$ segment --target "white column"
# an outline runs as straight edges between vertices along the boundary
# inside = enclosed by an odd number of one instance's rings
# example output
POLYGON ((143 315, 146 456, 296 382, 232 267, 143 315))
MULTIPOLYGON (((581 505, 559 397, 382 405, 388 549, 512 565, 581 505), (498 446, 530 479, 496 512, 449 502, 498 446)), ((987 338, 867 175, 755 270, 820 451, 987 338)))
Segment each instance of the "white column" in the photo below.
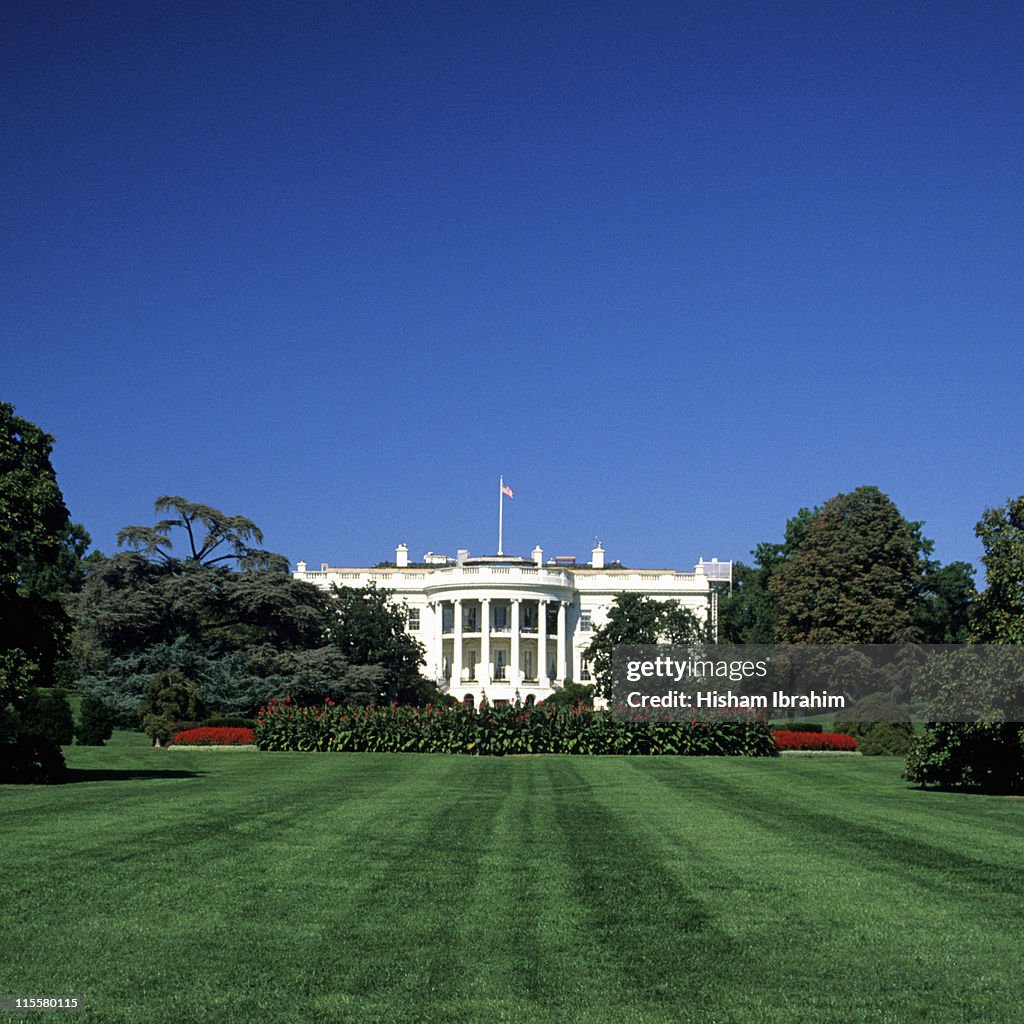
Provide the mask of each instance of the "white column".
POLYGON ((431 618, 431 649, 432 667, 435 678, 443 681, 443 606, 441 602, 435 601, 429 603, 431 618))
POLYGON ((521 677, 520 660, 520 639, 519 635, 520 623, 520 599, 516 598, 511 600, 511 626, 510 641, 511 645, 510 660, 510 681, 513 687, 518 685, 521 677))
POLYGON ((460 599, 454 599, 453 604, 453 651, 452 674, 453 685, 461 685, 462 681, 461 675, 463 662, 462 641, 462 604, 460 599))
POLYGON ((564 601, 559 601, 557 613, 557 635, 556 658, 556 682, 564 684, 566 672, 566 618, 567 606, 564 601))
POLYGON ((481 601, 481 648, 482 682, 486 683, 490 681, 491 676, 490 657, 490 599, 484 597, 481 601))
POLYGON ((538 657, 537 674, 540 685, 547 685, 547 600, 538 600, 538 640, 537 645, 538 657))

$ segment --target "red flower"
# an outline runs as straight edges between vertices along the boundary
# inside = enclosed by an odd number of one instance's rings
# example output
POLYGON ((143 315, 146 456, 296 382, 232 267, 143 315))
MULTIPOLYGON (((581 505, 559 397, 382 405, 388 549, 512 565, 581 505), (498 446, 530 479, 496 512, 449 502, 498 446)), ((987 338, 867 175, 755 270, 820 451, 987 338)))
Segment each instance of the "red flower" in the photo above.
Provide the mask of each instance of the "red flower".
POLYGON ((818 750, 851 751, 856 750, 857 743, 855 738, 844 734, 805 732, 794 730, 775 730, 773 734, 777 750, 818 750))
POLYGON ((255 743, 255 736, 253 730, 248 728, 220 727, 200 727, 193 729, 181 731, 174 736, 172 743, 178 745, 250 745, 255 743))

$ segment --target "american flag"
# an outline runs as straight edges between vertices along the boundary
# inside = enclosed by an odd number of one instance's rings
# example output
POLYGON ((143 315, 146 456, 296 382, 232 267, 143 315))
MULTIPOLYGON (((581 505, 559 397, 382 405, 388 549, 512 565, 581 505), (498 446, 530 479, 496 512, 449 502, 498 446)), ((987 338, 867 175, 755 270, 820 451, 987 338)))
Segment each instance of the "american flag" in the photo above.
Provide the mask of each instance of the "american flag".
POLYGON ((514 494, 510 486, 506 484, 502 484, 501 490, 503 494, 512 499, 514 498, 514 494))

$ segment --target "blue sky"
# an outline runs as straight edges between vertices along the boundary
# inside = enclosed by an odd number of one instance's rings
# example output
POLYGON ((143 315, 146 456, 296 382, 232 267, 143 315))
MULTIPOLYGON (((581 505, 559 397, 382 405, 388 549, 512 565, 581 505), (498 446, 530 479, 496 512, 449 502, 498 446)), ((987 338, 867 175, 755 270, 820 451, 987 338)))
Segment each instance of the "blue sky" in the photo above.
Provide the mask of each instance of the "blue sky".
POLYGON ((865 483, 879 486, 936 541, 937 558, 979 562, 973 528, 983 510, 1024 492, 1021 436, 1024 249, 1024 8, 1020 4, 448 3, 61 4, 12 0, 0 13, 0 218, 0 398, 59 438, 54 460, 68 506, 108 554, 120 525, 151 522, 154 497, 174 493, 255 519, 272 549, 313 564, 375 564, 405 540, 412 553, 496 550, 498 474, 517 491, 505 514, 505 552, 587 555, 595 537, 627 565, 688 568, 699 556, 744 559, 758 541, 780 539, 788 516, 865 483))

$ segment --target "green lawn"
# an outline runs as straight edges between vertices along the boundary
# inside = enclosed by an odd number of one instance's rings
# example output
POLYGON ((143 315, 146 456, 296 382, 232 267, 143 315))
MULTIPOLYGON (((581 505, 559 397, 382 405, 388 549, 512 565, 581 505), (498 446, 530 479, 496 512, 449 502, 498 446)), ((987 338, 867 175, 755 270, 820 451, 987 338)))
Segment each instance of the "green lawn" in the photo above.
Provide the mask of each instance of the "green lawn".
POLYGON ((3 851, 0 994, 82 994, 92 1009, 70 1019, 111 1021, 594 1022, 1016 1022, 1024 1019, 1024 802, 1010 798, 923 793, 905 787, 897 759, 473 758, 444 756, 169 752, 133 747, 123 734, 114 747, 66 749, 74 783, 55 787, 0 787, 3 851))

